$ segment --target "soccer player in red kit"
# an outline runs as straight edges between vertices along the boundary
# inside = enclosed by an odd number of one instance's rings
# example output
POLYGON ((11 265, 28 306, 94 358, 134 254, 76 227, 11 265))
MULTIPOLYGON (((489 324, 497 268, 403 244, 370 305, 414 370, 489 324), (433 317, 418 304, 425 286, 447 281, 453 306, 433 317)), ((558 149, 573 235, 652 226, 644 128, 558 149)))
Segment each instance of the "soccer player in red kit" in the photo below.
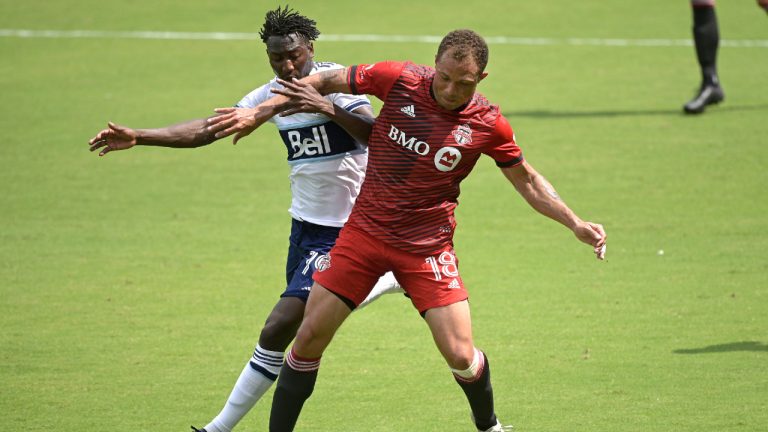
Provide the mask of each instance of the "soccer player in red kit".
POLYGON ((509 181, 534 209, 570 228, 579 240, 591 245, 600 260, 604 257, 606 235, 601 225, 583 221, 570 210, 547 181, 525 161, 511 128, 498 107, 474 90, 484 77, 489 52, 483 39, 472 30, 457 30, 446 35, 438 49, 434 68, 411 63, 391 62, 353 66, 344 71, 317 74, 288 84, 277 96, 253 109, 218 109, 222 115, 209 121, 219 137, 237 132, 235 140, 249 133, 266 119, 282 111, 291 113, 303 111, 302 100, 314 91, 373 94, 385 102, 369 137, 369 161, 365 181, 349 219, 324 265, 316 272, 303 323, 278 378, 270 419, 270 432, 293 430, 305 400, 312 394, 322 354, 345 319, 364 298, 383 271, 392 270, 429 327, 438 348, 467 397, 477 430, 496 432, 506 430, 495 415, 488 359, 473 343, 468 295, 461 278, 452 240, 456 224, 454 216, 460 185, 483 153, 493 158, 509 181))

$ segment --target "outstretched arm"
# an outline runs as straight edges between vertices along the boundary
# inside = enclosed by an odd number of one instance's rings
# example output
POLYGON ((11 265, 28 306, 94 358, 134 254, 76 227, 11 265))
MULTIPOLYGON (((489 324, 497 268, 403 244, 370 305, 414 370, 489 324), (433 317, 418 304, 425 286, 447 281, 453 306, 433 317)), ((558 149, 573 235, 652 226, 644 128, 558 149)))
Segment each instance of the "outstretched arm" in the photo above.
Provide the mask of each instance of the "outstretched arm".
POLYGON ((278 95, 253 108, 218 108, 214 110, 221 115, 208 119, 209 131, 213 132, 218 139, 234 134, 233 143, 246 136, 274 116, 284 112, 292 113, 301 112, 319 112, 296 108, 302 102, 296 99, 294 94, 296 90, 290 87, 300 87, 306 90, 310 87, 317 91, 320 95, 326 95, 332 93, 352 93, 346 79, 346 69, 335 69, 311 75, 290 83, 281 80, 277 81, 287 89, 274 92, 278 95))
POLYGON ((514 167, 501 168, 502 172, 532 207, 540 213, 570 228, 578 239, 594 247, 594 251, 598 259, 604 259, 607 236, 601 224, 586 222, 579 218, 565 203, 559 196, 551 184, 528 163, 524 162, 514 167))
POLYGON ((109 122, 108 127, 89 140, 90 151, 95 151, 101 149, 98 156, 103 156, 111 151, 129 149, 137 145, 170 147, 175 148, 194 148, 210 144, 217 139, 212 131, 207 128, 207 119, 197 119, 162 128, 150 129, 134 129, 109 122))

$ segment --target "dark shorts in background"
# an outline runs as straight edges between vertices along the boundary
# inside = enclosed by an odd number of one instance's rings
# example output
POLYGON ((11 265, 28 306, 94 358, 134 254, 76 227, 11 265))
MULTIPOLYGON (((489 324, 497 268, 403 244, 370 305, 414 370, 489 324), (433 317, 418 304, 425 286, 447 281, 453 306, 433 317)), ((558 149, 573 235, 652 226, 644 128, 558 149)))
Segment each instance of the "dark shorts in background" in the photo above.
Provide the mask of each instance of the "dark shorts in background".
POLYGON ((290 242, 286 266, 286 279, 287 287, 281 297, 296 297, 306 301, 313 283, 312 276, 318 266, 327 260, 327 254, 334 245, 338 237, 341 228, 318 225, 293 219, 291 233, 289 238, 290 242))

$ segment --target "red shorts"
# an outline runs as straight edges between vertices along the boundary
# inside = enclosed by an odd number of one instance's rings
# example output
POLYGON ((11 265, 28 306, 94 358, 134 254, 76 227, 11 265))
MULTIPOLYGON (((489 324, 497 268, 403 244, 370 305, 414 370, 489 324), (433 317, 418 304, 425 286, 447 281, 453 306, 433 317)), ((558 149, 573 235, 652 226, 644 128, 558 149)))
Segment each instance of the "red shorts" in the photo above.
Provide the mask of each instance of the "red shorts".
POLYGON ((415 254, 392 247, 357 229, 344 227, 341 232, 334 247, 330 250, 329 260, 315 271, 313 279, 327 289, 350 300, 357 306, 366 298, 381 275, 388 271, 392 271, 418 311, 422 314, 432 308, 450 305, 467 299, 468 295, 459 274, 458 265, 452 246, 448 245, 444 249, 430 255, 415 254))

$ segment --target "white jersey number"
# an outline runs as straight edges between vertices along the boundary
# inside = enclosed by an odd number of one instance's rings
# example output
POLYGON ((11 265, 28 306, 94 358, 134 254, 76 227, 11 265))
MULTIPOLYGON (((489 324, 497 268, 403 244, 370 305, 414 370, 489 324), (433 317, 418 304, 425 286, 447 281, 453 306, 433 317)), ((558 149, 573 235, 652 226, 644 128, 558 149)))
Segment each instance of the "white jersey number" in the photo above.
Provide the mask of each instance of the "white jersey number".
POLYGON ((459 276, 459 274, 455 256, 451 252, 445 251, 440 254, 437 258, 433 256, 426 258, 425 261, 430 265, 435 276, 435 280, 438 281, 442 280, 443 275, 454 278, 459 276))

